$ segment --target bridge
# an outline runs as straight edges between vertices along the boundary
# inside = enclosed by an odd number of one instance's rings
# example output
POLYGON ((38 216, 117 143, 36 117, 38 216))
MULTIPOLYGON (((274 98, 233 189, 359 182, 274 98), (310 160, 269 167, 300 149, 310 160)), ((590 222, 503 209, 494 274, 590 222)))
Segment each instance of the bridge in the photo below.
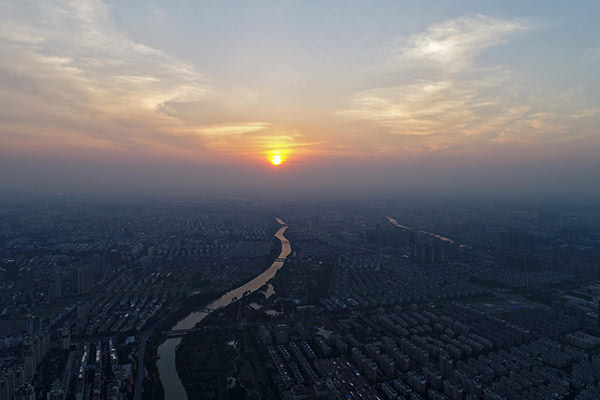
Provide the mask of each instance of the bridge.
POLYGON ((195 328, 191 328, 189 329, 171 330, 163 333, 166 334, 167 338, 183 337, 187 333, 199 330, 195 328))
POLYGON ((276 258, 275 261, 279 262, 283 262, 287 259, 285 258, 276 258))
POLYGON ((217 310, 218 309, 204 308, 198 308, 200 309, 195 309, 194 313, 195 312, 199 312, 212 313, 212 312, 217 310))

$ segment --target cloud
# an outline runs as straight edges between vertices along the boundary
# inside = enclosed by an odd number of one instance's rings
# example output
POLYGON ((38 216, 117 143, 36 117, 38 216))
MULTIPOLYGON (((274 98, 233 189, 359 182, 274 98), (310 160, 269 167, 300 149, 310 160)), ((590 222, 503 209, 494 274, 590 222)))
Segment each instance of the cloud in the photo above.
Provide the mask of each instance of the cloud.
MULTIPOLYGON (((513 107, 503 103, 504 110, 500 111, 501 94, 498 89, 515 77, 499 67, 473 70, 472 65, 476 57, 485 50, 506 41, 509 35, 529 28, 524 22, 519 20, 507 21, 480 15, 463 17, 431 26, 422 32, 411 35, 401 47, 401 57, 419 61, 416 68, 420 69, 424 66, 444 67, 429 78, 383 88, 374 88, 357 93, 347 103, 347 107, 339 113, 354 120, 367 120, 396 134, 420 136, 438 134, 449 135, 468 134, 473 131, 483 133, 480 125, 484 123, 484 119, 492 117, 492 110, 507 116, 513 107)), ((405 75, 410 75, 410 69, 405 75)))
POLYGON ((265 122, 247 122, 249 123, 237 124, 230 124, 214 125, 197 128, 193 130, 198 133, 203 135, 218 136, 239 135, 249 133, 263 131, 269 128, 270 124, 265 122))
POLYGON ((161 50, 136 41, 116 24, 113 12, 106 3, 92 0, 73 1, 59 0, 55 2, 0 4, 0 99, 3 103, 0 113, 0 136, 5 144, 22 150, 34 147, 44 152, 53 147, 63 148, 138 151, 195 158, 202 154, 202 158, 218 157, 217 153, 259 155, 267 149, 282 148, 291 150, 311 145, 295 128, 287 126, 274 127, 263 119, 255 120, 253 115, 243 108, 246 101, 256 102, 255 96, 244 89, 208 80, 191 65, 161 50))
POLYGON ((103 2, 90 0, 31 3, 17 1, 3 3, 0 8, 0 99, 3 103, 1 135, 38 132, 41 140, 52 130, 53 140, 60 139, 66 142, 98 142, 129 147, 167 146, 180 145, 180 138, 172 138, 167 131, 181 125, 181 121, 166 112, 171 104, 198 100, 210 92, 206 80, 190 65, 177 59, 162 51, 135 41, 123 30, 118 28, 107 5, 103 2))
POLYGON ((340 113, 351 118, 371 120, 378 125, 388 128, 391 132, 406 135, 428 135, 442 131, 455 130, 467 127, 474 117, 474 112, 476 92, 472 89, 461 87, 450 81, 424 81, 416 83, 388 88, 368 90, 357 94, 350 102, 350 107, 340 113))
POLYGON ((496 143, 527 143, 558 142, 594 134, 591 120, 598 115, 598 109, 590 106, 589 100, 583 94, 581 89, 575 88, 564 91, 536 86, 526 74, 511 71, 502 66, 474 67, 475 60, 483 51, 506 41, 512 34, 532 28, 521 20, 508 21, 479 15, 472 17, 463 17, 429 27, 423 32, 411 35, 402 47, 402 57, 419 61, 398 78, 401 83, 364 90, 353 95, 338 113, 354 123, 361 121, 369 123, 372 131, 377 128, 397 139, 372 141, 371 150, 380 154, 395 153, 421 154, 461 148, 471 148, 473 144, 496 143), (426 79, 405 80, 412 75, 422 76, 421 69, 428 66, 442 67, 430 69, 426 79))
POLYGON ((598 109, 590 108, 586 98, 576 91, 558 94, 533 88, 514 78, 500 79, 488 79, 475 77, 471 80, 455 79, 443 81, 425 81, 386 88, 372 89, 357 93, 348 103, 348 107, 339 113, 352 120, 362 120, 383 128, 388 133, 405 137, 420 137, 419 143, 411 140, 396 141, 396 146, 412 153, 421 153, 429 151, 438 151, 463 145, 474 140, 501 143, 556 142, 593 134, 591 120, 600 114, 598 109), (580 126, 574 131, 573 126, 580 126))
POLYGON ((470 66, 478 55, 487 49, 505 42, 510 35, 531 28, 522 20, 505 20, 493 18, 482 15, 464 17, 431 26, 423 32, 410 36, 407 45, 402 48, 402 56, 409 58, 432 63, 449 70, 456 71, 464 69, 470 66))

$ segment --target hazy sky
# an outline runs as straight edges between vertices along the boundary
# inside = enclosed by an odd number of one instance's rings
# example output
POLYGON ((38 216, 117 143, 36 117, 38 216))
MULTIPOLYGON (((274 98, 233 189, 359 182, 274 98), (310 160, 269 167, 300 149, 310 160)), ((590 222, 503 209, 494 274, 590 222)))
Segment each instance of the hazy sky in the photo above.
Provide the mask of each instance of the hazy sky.
POLYGON ((442 183, 461 188, 514 188, 565 187, 583 191, 596 188, 600 162, 600 81, 600 1, 366 1, 214 1, 13 1, 0 2, 0 181, 0 188, 67 190, 92 187, 102 191, 158 191, 189 187, 235 192, 251 185, 271 190, 276 185, 317 190, 334 187, 363 191, 410 185, 425 191, 442 183), (284 157, 278 168, 268 162, 275 153, 284 157))

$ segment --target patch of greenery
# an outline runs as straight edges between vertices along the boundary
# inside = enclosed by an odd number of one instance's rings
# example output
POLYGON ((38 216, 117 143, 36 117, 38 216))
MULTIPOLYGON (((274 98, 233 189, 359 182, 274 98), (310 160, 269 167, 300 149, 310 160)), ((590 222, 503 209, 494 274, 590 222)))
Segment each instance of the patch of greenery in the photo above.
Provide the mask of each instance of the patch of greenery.
POLYGON ((258 399, 258 392, 263 400, 275 400, 277 396, 265 369, 266 360, 262 359, 257 351, 255 335, 250 329, 230 331, 219 329, 219 330, 191 332, 184 337, 178 348, 176 359, 177 370, 190 400, 199 399, 221 399, 225 400, 258 399), (235 385, 228 385, 231 377, 235 378, 235 385))
POLYGON ((226 343, 232 338, 220 331, 211 332, 193 332, 184 337, 177 351, 176 362, 178 372, 190 399, 242 399, 247 396, 243 388, 241 393, 239 387, 228 388, 227 379, 230 376, 236 377, 236 371, 233 362, 237 355, 236 349, 226 343))

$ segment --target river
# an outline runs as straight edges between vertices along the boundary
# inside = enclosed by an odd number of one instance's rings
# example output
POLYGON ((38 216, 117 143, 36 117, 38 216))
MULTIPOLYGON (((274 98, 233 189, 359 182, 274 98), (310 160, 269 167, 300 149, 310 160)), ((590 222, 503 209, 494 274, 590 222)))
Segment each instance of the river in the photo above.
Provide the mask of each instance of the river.
MULTIPOLYGON (((246 291, 254 292, 266 284, 284 264, 284 260, 291 252, 291 247, 289 242, 283 235, 288 226, 281 219, 276 218, 278 223, 283 225, 274 235, 282 242, 282 249, 280 254, 270 267, 255 278, 241 286, 226 293, 223 296, 209 304, 206 308, 215 310, 230 304, 234 298, 240 299, 246 291)), ((160 377, 164 390, 165 396, 165 400, 187 400, 187 395, 180 379, 177 373, 175 360, 177 347, 183 338, 169 338, 158 349, 159 358, 157 361, 157 365, 160 377)), ((206 317, 210 313, 204 312, 193 312, 178 323, 172 330, 188 329, 192 328, 206 317)))
MULTIPOLYGON (((446 241, 450 243, 454 243, 454 241, 446 237, 444 237, 434 233, 422 230, 418 230, 418 232, 429 235, 441 239, 442 241, 446 241)), ((386 218, 395 226, 405 229, 411 230, 412 228, 399 224, 396 220, 390 217, 386 218)))

